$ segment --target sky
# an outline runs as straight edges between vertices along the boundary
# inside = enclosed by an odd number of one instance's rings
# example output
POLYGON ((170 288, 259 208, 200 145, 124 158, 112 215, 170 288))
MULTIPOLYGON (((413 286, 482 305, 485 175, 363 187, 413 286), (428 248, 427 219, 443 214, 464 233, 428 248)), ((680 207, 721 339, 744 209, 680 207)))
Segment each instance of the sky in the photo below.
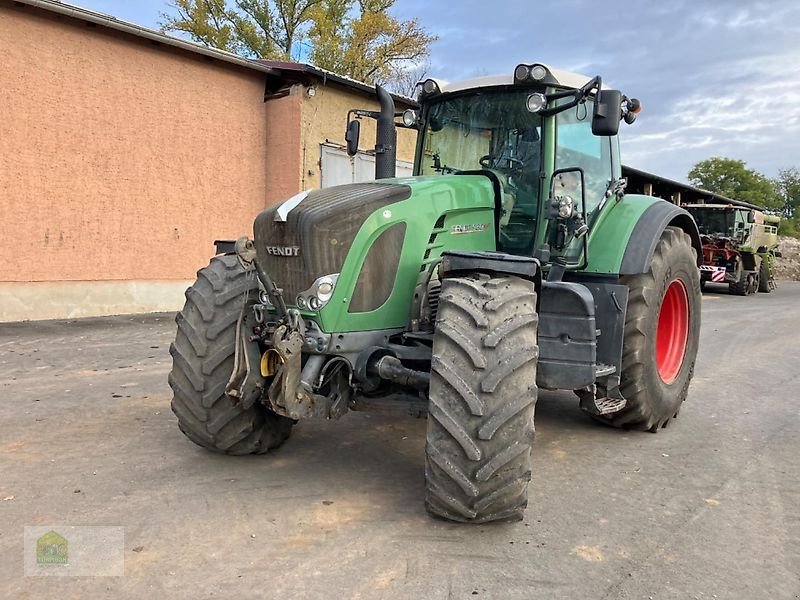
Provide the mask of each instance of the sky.
MULTIPOLYGON (((634 126, 622 125, 620 136, 624 163, 682 181, 695 163, 714 155, 743 160, 750 166, 773 178, 781 167, 800 166, 800 0, 667 0, 663 2, 600 2, 589 0, 528 1, 522 0, 437 0, 397 0, 393 14, 404 19, 415 18, 439 40, 432 45, 430 75, 452 81, 487 74, 510 73, 518 63, 540 62, 592 76, 601 74, 605 85, 642 100, 643 110, 634 126)), ((149 27, 158 28, 159 14, 170 9, 165 0, 71 0, 76 4, 149 27)))

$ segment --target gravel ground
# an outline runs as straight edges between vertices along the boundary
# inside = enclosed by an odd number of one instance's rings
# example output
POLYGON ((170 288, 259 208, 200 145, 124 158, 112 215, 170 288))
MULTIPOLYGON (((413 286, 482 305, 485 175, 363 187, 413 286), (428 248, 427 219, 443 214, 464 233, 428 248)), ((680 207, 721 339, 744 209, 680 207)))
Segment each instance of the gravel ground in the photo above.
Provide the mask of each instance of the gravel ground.
POLYGON ((122 317, 0 326, 0 553, 0 598, 323 598, 664 599, 788 599, 800 597, 800 429, 797 325, 800 320, 800 283, 784 283, 772 294, 743 298, 711 293, 704 295, 701 350, 689 398, 678 419, 657 434, 619 431, 600 426, 582 414, 572 393, 542 393, 538 407, 531 504, 523 523, 463 527, 428 518, 422 507, 424 420, 352 413, 338 422, 302 422, 286 445, 272 455, 235 458, 206 453, 183 438, 169 409, 168 346, 175 332, 171 316, 122 317), (124 528, 124 577, 23 577, 23 525, 116 525, 124 528))

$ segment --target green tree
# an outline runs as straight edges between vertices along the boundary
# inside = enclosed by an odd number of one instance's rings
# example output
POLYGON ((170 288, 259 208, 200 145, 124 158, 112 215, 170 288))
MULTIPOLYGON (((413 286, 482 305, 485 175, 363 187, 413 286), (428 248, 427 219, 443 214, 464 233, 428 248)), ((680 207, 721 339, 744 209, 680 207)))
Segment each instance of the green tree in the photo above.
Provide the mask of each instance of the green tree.
POLYGON ((779 170, 777 185, 783 199, 783 215, 788 218, 800 216, 800 170, 794 167, 779 170))
POLYGON ((749 169, 744 161, 718 157, 713 157, 696 163, 688 174, 690 182, 697 186, 733 199, 752 203, 773 211, 781 211, 784 207, 784 202, 776 183, 761 173, 753 169, 749 169))
POLYGON ((287 60, 309 60, 319 67, 369 83, 390 83, 429 56, 430 45, 437 38, 427 34, 416 19, 402 21, 388 13, 397 0, 172 0, 172 12, 161 14, 161 26, 163 31, 184 33, 197 42, 252 58, 287 60))
POLYGON ((428 35, 416 19, 400 21, 387 12, 395 4, 395 0, 325 0, 316 8, 314 23, 310 31, 310 39, 313 49, 310 55, 311 61, 320 67, 370 83, 388 83, 401 81, 400 86, 407 85, 401 80, 413 66, 424 62, 428 58, 430 45, 436 40, 435 36, 428 35))

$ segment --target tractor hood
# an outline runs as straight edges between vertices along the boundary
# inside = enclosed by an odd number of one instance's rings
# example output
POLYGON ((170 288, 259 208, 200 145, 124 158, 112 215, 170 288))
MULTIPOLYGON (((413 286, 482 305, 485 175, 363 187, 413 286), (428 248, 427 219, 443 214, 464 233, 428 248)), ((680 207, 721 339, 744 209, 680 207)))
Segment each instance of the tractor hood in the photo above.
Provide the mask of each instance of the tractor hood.
POLYGON ((492 181, 483 175, 447 175, 441 176, 391 179, 338 186, 301 194, 263 211, 254 222, 254 238, 258 262, 282 290, 286 303, 311 313, 318 312, 329 328, 345 327, 349 330, 371 328, 365 321, 370 314, 378 324, 379 313, 393 306, 402 307, 402 317, 396 312, 382 317, 384 325, 402 326, 407 318, 415 286, 446 249, 495 250, 495 195, 492 181), (313 301, 320 310, 308 303, 321 281, 335 282, 335 290, 321 302, 313 301))
POLYGON ((366 218, 378 209, 411 197, 410 186, 390 183, 359 183, 311 191, 294 206, 290 207, 300 196, 295 197, 263 211, 255 220, 254 231, 258 261, 283 290, 287 302, 292 303, 298 294, 310 288, 319 276, 339 273, 355 237, 366 218))

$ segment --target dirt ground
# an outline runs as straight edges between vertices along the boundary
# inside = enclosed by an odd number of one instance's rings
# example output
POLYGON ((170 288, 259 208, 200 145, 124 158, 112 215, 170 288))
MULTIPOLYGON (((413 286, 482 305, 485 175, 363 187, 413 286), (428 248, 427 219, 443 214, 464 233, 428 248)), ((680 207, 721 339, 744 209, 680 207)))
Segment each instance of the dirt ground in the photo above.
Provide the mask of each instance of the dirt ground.
POLYGON ((0 598, 227 598, 592 599, 791 599, 800 597, 800 412, 797 407, 799 345, 795 335, 800 317, 800 283, 783 283, 773 294, 742 298, 714 292, 704 295, 701 351, 689 397, 678 419, 657 434, 619 431, 599 426, 581 413, 571 392, 542 393, 537 408, 534 471, 526 520, 513 524, 463 526, 430 519, 422 509, 424 420, 352 413, 338 422, 300 422, 287 444, 272 455, 235 458, 206 453, 183 438, 169 409, 168 346, 175 332, 171 315, 0 325, 0 598), (125 577, 23 577, 23 526, 49 524, 122 526, 125 538, 125 577))
POLYGON ((785 280, 800 280, 800 239, 783 236, 780 238, 779 249, 782 255, 776 262, 776 279, 785 280))

